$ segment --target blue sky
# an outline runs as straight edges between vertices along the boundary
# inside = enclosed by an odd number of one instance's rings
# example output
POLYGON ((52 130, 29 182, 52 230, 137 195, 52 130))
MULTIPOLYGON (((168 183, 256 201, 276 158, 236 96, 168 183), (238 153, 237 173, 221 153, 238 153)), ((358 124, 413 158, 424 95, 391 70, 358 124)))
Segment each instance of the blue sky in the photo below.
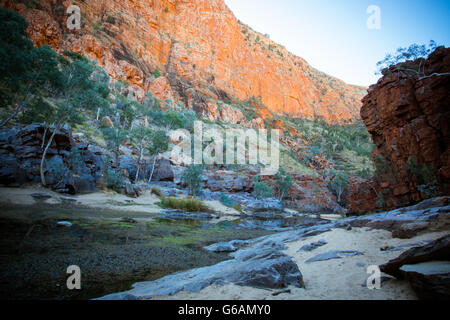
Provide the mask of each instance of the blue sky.
POLYGON ((291 52, 305 59, 314 67, 330 75, 340 78, 348 83, 366 86, 376 82, 379 76, 374 75, 377 62, 383 59, 386 53, 395 51, 400 46, 404 47, 414 43, 427 45, 431 39, 442 45, 450 46, 450 0, 325 0, 224 0, 237 18, 259 32, 269 34, 271 39, 284 46, 291 52), (370 16, 366 11, 370 5, 377 5, 381 11, 381 30, 370 30, 366 23, 370 16))

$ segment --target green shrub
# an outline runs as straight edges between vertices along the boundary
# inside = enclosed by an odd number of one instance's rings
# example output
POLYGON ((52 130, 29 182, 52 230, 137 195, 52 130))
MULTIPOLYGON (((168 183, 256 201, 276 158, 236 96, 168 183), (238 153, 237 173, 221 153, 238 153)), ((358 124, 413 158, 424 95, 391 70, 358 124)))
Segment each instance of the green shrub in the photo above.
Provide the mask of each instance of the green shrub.
POLYGON ((122 175, 119 170, 116 170, 108 167, 105 173, 105 184, 108 189, 111 189, 119 193, 121 192, 124 184, 124 179, 122 175))
POLYGON ((243 213, 241 212, 243 211, 242 208, 240 204, 236 204, 232 207, 239 212, 243 213))
POLYGON ((164 197, 164 195, 161 199, 160 206, 164 208, 176 209, 181 210, 188 212, 197 212, 201 211, 206 212, 210 212, 212 211, 203 201, 192 198, 186 198, 186 199, 171 197, 164 197))
POLYGON ((115 24, 115 18, 109 15, 108 14, 106 21, 111 24, 115 24))
POLYGON ((274 191, 272 187, 263 182, 259 182, 259 179, 256 175, 254 182, 254 189, 253 193, 257 199, 268 198, 269 198, 273 197, 274 193, 274 191))
POLYGON ((280 168, 276 175, 275 176, 275 181, 277 185, 278 192, 278 196, 279 200, 282 200, 288 193, 293 184, 292 177, 291 175, 287 175, 287 174, 283 168, 280 168))
POLYGON ((228 207, 232 207, 236 204, 226 195, 227 194, 221 193, 220 198, 220 202, 224 205, 228 207))
POLYGON ((185 169, 181 178, 182 183, 186 185, 188 187, 189 193, 189 194, 194 195, 196 195, 200 193, 201 189, 201 177, 203 170, 202 166, 201 165, 197 165, 191 164, 189 167, 185 169))
POLYGON ((154 73, 154 77, 157 78, 158 78, 162 75, 161 74, 159 69, 155 69, 154 73))
POLYGON ((436 168, 429 166, 425 164, 421 166, 415 158, 410 158, 408 164, 405 169, 413 175, 414 175, 420 184, 417 189, 427 198, 438 197, 440 194, 438 182, 436 178, 436 168))

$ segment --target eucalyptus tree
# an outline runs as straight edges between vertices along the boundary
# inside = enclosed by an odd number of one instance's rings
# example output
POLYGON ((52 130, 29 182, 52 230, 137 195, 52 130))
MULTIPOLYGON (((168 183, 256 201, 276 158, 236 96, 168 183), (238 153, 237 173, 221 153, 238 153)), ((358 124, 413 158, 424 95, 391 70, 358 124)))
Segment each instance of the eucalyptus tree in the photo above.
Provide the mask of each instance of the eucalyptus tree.
POLYGON ((156 130, 158 131, 153 131, 150 136, 151 140, 149 144, 148 144, 146 148, 149 153, 149 154, 153 156, 153 161, 152 168, 148 182, 149 183, 151 182, 153 175, 155 167, 157 155, 167 150, 168 149, 169 139, 165 131, 161 130, 156 130))
POLYGON ((65 124, 69 129, 71 125, 83 123, 97 108, 107 106, 109 101, 107 99, 109 92, 106 88, 106 84, 94 81, 91 77, 96 68, 90 61, 81 55, 73 54, 70 59, 60 58, 60 68, 63 75, 63 86, 52 92, 52 103, 55 109, 54 117, 49 121, 51 130, 53 130, 44 150, 42 156, 40 168, 41 181, 44 186, 46 185, 45 179, 44 168, 45 161, 48 150, 57 132, 61 130, 65 124))

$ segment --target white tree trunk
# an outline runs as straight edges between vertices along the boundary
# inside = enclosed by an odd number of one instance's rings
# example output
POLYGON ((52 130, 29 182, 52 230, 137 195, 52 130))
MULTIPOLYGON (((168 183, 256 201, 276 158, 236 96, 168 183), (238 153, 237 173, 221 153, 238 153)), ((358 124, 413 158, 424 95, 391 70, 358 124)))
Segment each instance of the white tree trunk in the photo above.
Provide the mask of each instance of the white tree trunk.
POLYGON ((135 184, 138 180, 140 169, 140 167, 143 155, 143 148, 141 143, 139 157, 138 159, 136 175, 135 180, 135 184))
POLYGON ((43 186, 46 186, 46 184, 44 172, 44 167, 46 155, 49 148, 58 129, 56 126, 49 140, 43 153, 40 166, 40 170, 41 182, 43 186))
POLYGON ((148 182, 149 183, 151 182, 154 171, 156 161, 156 157, 158 156, 155 155, 153 160, 153 164, 151 174, 149 179, 148 182))

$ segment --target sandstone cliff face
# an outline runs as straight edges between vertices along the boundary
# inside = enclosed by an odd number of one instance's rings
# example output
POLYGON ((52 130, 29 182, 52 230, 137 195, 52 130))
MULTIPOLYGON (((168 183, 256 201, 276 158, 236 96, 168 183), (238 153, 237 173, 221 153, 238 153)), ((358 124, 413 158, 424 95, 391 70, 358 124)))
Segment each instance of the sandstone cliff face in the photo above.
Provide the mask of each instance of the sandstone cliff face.
MULTIPOLYGON (((416 161, 421 166, 426 165, 436 170, 436 179, 442 193, 449 194, 450 172, 450 75, 421 77, 423 78, 407 76, 395 67, 391 67, 388 73, 368 90, 368 94, 363 100, 363 105, 361 109, 361 116, 377 147, 374 156, 382 156, 392 168, 386 171, 381 176, 378 185, 373 182, 368 182, 364 188, 361 184, 350 196, 352 202, 351 207, 358 208, 361 202, 367 201, 373 204, 377 193, 384 191, 384 196, 387 207, 397 207, 420 201, 427 196, 418 186, 424 182, 408 169, 411 165, 411 160, 416 161), (361 193, 362 188, 366 191, 361 193)), ((431 54, 426 63, 426 74, 431 75, 435 73, 448 73, 450 69, 450 48, 441 47, 431 54)))
MULTIPOLYGON (((59 52, 69 50, 82 53, 99 62, 113 79, 123 79, 131 84, 130 88, 140 99, 148 89, 161 100, 170 99, 174 108, 179 101, 190 109, 197 109, 212 113, 217 109, 217 101, 229 101, 232 97, 242 100, 257 97, 274 112, 309 118, 323 117, 327 122, 345 122, 359 117, 360 100, 364 92, 364 88, 349 85, 314 69, 304 60, 291 54, 284 48, 238 21, 222 0, 78 0, 24 1, 0 0, 1 6, 16 10, 30 22, 29 33, 36 45, 48 44, 59 52), (68 30, 66 26, 66 9, 71 3, 81 7, 82 23, 81 30, 68 30), (154 78, 156 68, 161 72, 161 77, 154 78)), ((225 113, 236 120, 240 116, 231 110, 225 113)))

